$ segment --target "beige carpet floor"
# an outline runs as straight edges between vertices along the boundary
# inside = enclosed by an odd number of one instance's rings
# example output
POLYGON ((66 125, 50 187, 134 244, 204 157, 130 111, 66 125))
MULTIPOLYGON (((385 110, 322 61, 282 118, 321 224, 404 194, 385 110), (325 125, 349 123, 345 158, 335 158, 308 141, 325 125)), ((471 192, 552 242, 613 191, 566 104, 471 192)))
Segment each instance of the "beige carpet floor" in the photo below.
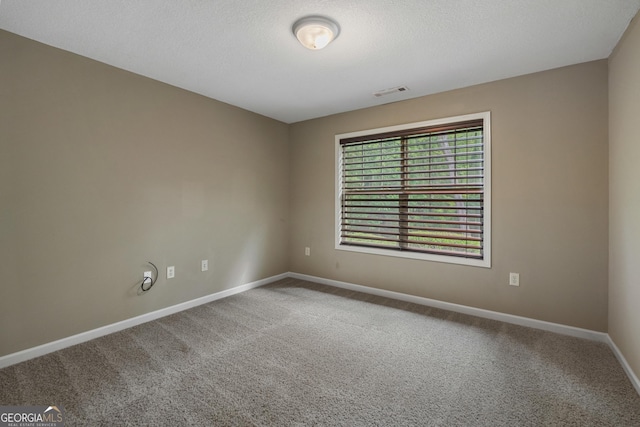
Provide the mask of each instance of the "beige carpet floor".
POLYGON ((281 281, 0 370, 0 405, 57 405, 65 407, 68 426, 182 426, 306 426, 640 426, 640 398, 609 348, 604 344, 287 278, 281 281))

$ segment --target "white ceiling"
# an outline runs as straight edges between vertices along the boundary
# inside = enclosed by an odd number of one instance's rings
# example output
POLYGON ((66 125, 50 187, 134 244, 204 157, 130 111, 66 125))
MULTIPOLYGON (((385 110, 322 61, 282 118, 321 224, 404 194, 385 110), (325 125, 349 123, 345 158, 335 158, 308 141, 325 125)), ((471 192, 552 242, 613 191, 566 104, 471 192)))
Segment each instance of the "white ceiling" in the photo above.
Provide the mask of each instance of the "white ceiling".
POLYGON ((639 0, 233 0, 3 0, 0 4, 0 28, 60 48, 240 107, 288 123, 425 95, 485 82, 608 57, 640 6, 639 0), (310 14, 321 14, 335 19, 342 29, 339 37, 323 51, 309 51, 298 43, 290 29, 295 20, 310 14), (402 85, 408 86, 410 91, 376 98, 373 92, 402 85))

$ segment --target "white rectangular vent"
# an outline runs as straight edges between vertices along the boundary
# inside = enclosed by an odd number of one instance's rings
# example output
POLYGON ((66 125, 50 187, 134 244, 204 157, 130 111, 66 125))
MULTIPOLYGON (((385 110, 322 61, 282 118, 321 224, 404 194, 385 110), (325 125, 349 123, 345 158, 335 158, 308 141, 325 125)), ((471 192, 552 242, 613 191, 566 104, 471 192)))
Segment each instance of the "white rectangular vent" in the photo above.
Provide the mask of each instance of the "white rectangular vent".
POLYGON ((378 91, 373 94, 376 97, 380 97, 394 93, 408 91, 409 89, 408 87, 404 86, 398 86, 400 87, 396 87, 382 90, 378 91))

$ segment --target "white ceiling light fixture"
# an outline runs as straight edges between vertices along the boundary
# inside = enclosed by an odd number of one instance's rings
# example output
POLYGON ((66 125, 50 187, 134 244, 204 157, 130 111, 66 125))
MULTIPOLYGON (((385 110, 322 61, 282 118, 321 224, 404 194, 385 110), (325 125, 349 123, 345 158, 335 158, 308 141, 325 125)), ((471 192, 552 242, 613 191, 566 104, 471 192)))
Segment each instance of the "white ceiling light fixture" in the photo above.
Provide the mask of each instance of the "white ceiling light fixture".
POLYGON ((294 34, 301 44, 305 47, 312 50, 318 50, 324 48, 333 40, 337 37, 340 31, 338 24, 330 19, 320 16, 308 16, 302 18, 295 22, 292 28, 294 34))

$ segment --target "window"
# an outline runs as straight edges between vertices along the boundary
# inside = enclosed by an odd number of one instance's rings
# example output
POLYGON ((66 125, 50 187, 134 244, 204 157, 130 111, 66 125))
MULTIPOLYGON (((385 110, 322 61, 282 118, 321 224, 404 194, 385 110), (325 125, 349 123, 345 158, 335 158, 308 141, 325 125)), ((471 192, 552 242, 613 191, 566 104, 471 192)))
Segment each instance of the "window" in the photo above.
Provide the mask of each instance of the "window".
POLYGON ((336 182, 336 249, 437 261, 486 267, 490 266, 490 112, 337 135, 336 140, 337 177, 336 182))

